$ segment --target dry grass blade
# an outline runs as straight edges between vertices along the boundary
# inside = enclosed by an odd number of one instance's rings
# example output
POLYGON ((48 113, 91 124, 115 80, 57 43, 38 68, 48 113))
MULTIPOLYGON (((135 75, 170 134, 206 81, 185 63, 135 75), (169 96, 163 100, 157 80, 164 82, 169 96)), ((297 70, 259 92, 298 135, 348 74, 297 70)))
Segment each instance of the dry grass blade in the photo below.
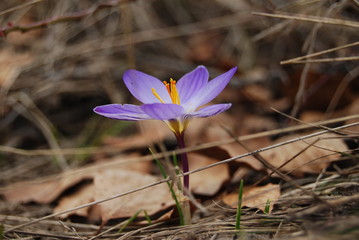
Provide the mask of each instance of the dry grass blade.
POLYGON ((293 61, 289 63, 284 63, 287 64, 297 64, 314 63, 324 63, 335 62, 352 61, 357 61, 359 60, 359 56, 352 56, 350 57, 344 57, 332 58, 314 59, 303 60, 293 61))
POLYGON ((295 219, 300 219, 308 215, 310 215, 326 209, 329 208, 337 207, 344 204, 351 202, 355 202, 359 200, 359 194, 354 194, 356 195, 348 196, 343 196, 338 199, 332 200, 327 201, 328 204, 322 204, 315 206, 312 207, 293 215, 292 218, 295 219))
POLYGON ((346 20, 332 18, 303 15, 295 14, 287 15, 289 14, 274 14, 258 12, 253 12, 254 15, 264 16, 277 18, 288 19, 296 20, 301 21, 306 21, 310 22, 319 23, 329 24, 343 26, 350 27, 359 28, 359 22, 357 22, 346 20))
MULTIPOLYGON (((283 61, 279 62, 282 64, 302 63, 306 59, 318 56, 336 51, 341 50, 345 48, 351 47, 359 45, 359 42, 356 42, 352 43, 329 49, 314 53, 299 57, 298 57, 283 61)), ((322 60, 324 59, 319 59, 316 61, 322 60)))
POLYGON ((17 109, 18 113, 23 115, 35 123, 42 132, 49 144, 53 151, 59 165, 65 170, 68 166, 66 160, 61 151, 61 149, 57 139, 56 140, 55 134, 53 130, 55 128, 52 124, 35 104, 31 98, 25 93, 20 93, 17 98, 9 97, 9 101, 12 102, 14 109, 17 109))
POLYGON ((38 3, 42 1, 45 1, 43 0, 33 0, 28 2, 27 2, 19 5, 15 7, 8 9, 5 10, 0 12, 0 16, 8 13, 13 12, 22 8, 33 5, 34 4, 38 3))

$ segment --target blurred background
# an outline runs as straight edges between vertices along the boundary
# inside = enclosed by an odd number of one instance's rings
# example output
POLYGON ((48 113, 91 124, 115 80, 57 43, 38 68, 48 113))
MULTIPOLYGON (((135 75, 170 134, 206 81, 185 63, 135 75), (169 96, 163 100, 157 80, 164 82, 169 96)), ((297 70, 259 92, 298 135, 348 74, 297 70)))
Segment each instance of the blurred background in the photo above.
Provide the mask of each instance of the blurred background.
MULTIPOLYGON (((314 1, 304 0, 289 1, 273 0, 258 1, 244 0, 112 0, 106 1, 84 0, 77 1, 65 0, 60 1, 50 0, 20 1, 2 0, 0 8, 1 49, 0 54, 0 139, 1 151, 0 166, 3 173, 0 178, 2 186, 15 181, 50 174, 93 161, 91 154, 63 155, 60 149, 94 147, 111 144, 111 137, 125 137, 137 132, 136 124, 105 119, 94 114, 91 110, 98 105, 113 103, 137 103, 122 83, 122 75, 126 69, 138 69, 162 80, 177 79, 198 65, 206 65, 212 78, 235 66, 240 68, 226 90, 215 100, 219 102, 232 102, 233 106, 222 122, 231 121, 232 131, 235 135, 243 135, 288 126, 288 119, 272 111, 271 107, 306 121, 315 121, 358 113, 358 34, 359 6, 357 1, 341 0, 314 1), (309 59, 327 59, 322 62, 306 62, 307 58, 281 65, 282 61, 342 46, 351 45, 309 59), (32 150, 49 149, 58 152, 54 154, 42 154, 38 152, 21 152, 21 150, 32 150), (331 19, 328 24, 322 20, 314 21, 316 16, 331 19), (256 13, 282 14, 282 16, 264 16, 256 13), (288 19, 294 16, 300 19, 288 19)), ((209 137, 190 142, 196 144, 219 139, 209 137)))

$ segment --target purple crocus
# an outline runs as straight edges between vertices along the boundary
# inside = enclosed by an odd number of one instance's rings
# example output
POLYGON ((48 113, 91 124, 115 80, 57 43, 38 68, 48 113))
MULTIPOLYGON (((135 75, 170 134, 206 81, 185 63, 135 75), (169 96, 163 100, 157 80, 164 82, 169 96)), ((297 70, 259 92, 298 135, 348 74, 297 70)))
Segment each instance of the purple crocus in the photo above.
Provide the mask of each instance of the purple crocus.
MULTIPOLYGON (((205 107, 200 108, 215 98, 226 86, 236 71, 236 66, 225 73, 208 82, 209 74, 207 70, 204 66, 198 66, 196 69, 186 74, 176 82, 172 79, 167 82, 163 82, 152 76, 136 70, 128 70, 124 73, 123 80, 126 86, 134 97, 144 104, 140 105, 126 104, 111 104, 95 107, 94 112, 103 116, 114 119, 128 121, 135 121, 151 119, 155 119, 164 121, 176 136, 180 148, 185 148, 184 137, 184 132, 191 118, 196 117, 202 118, 212 116, 220 113, 230 108, 230 103, 210 105, 205 107)), ((185 174, 188 170, 188 163, 186 154, 181 155, 183 171, 185 174)), ((189 182, 189 178, 187 174, 184 178, 184 185, 188 190, 189 182)))

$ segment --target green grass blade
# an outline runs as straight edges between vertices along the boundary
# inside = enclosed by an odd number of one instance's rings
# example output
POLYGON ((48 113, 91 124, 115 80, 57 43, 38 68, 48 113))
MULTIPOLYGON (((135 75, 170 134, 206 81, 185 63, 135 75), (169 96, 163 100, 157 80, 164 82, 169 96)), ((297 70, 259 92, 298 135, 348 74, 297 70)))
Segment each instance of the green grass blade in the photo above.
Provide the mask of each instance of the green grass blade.
POLYGON ((238 197, 238 201, 236 217, 236 222, 235 229, 238 230, 240 229, 241 216, 242 212, 242 203, 243 187, 243 180, 241 180, 240 183, 238 197))
POLYGON ((119 233, 120 233, 130 224, 131 224, 141 211, 144 211, 141 209, 137 211, 131 218, 127 220, 125 224, 122 226, 118 232, 119 233))
POLYGON ((145 217, 149 225, 153 224, 152 223, 151 219, 148 214, 146 210, 144 210, 145 217))
MULTIPOLYGON (((179 215, 180 223, 181 226, 185 225, 183 213, 181 207, 174 190, 173 189, 172 185, 168 182, 166 182, 170 190, 172 196, 175 202, 177 210, 179 215)), ((154 158, 156 162, 156 163, 159 167, 161 173, 164 178, 167 178, 167 175, 163 166, 160 161, 156 158, 154 158)), ((150 147, 149 150, 150 151, 153 156, 154 154, 150 147)))
POLYGON ((267 199, 267 200, 264 211, 265 214, 269 214, 270 208, 270 203, 271 203, 270 199, 267 199))

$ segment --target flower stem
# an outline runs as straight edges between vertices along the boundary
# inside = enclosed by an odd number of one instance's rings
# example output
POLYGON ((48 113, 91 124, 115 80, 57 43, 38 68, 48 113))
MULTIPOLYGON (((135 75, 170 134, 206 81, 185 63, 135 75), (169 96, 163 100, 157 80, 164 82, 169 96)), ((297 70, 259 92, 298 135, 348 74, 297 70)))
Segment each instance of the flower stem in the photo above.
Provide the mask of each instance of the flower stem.
MULTIPOLYGON (((185 152, 183 153, 181 153, 180 156, 182 164, 182 169, 183 173, 187 173, 189 170, 189 166, 188 162, 187 153, 185 152)), ((175 134, 178 143, 178 147, 181 149, 185 148, 184 134, 183 132, 179 134, 175 134)), ((189 187, 189 175, 185 175, 183 180, 184 190, 184 194, 187 195, 188 195, 189 187)))

